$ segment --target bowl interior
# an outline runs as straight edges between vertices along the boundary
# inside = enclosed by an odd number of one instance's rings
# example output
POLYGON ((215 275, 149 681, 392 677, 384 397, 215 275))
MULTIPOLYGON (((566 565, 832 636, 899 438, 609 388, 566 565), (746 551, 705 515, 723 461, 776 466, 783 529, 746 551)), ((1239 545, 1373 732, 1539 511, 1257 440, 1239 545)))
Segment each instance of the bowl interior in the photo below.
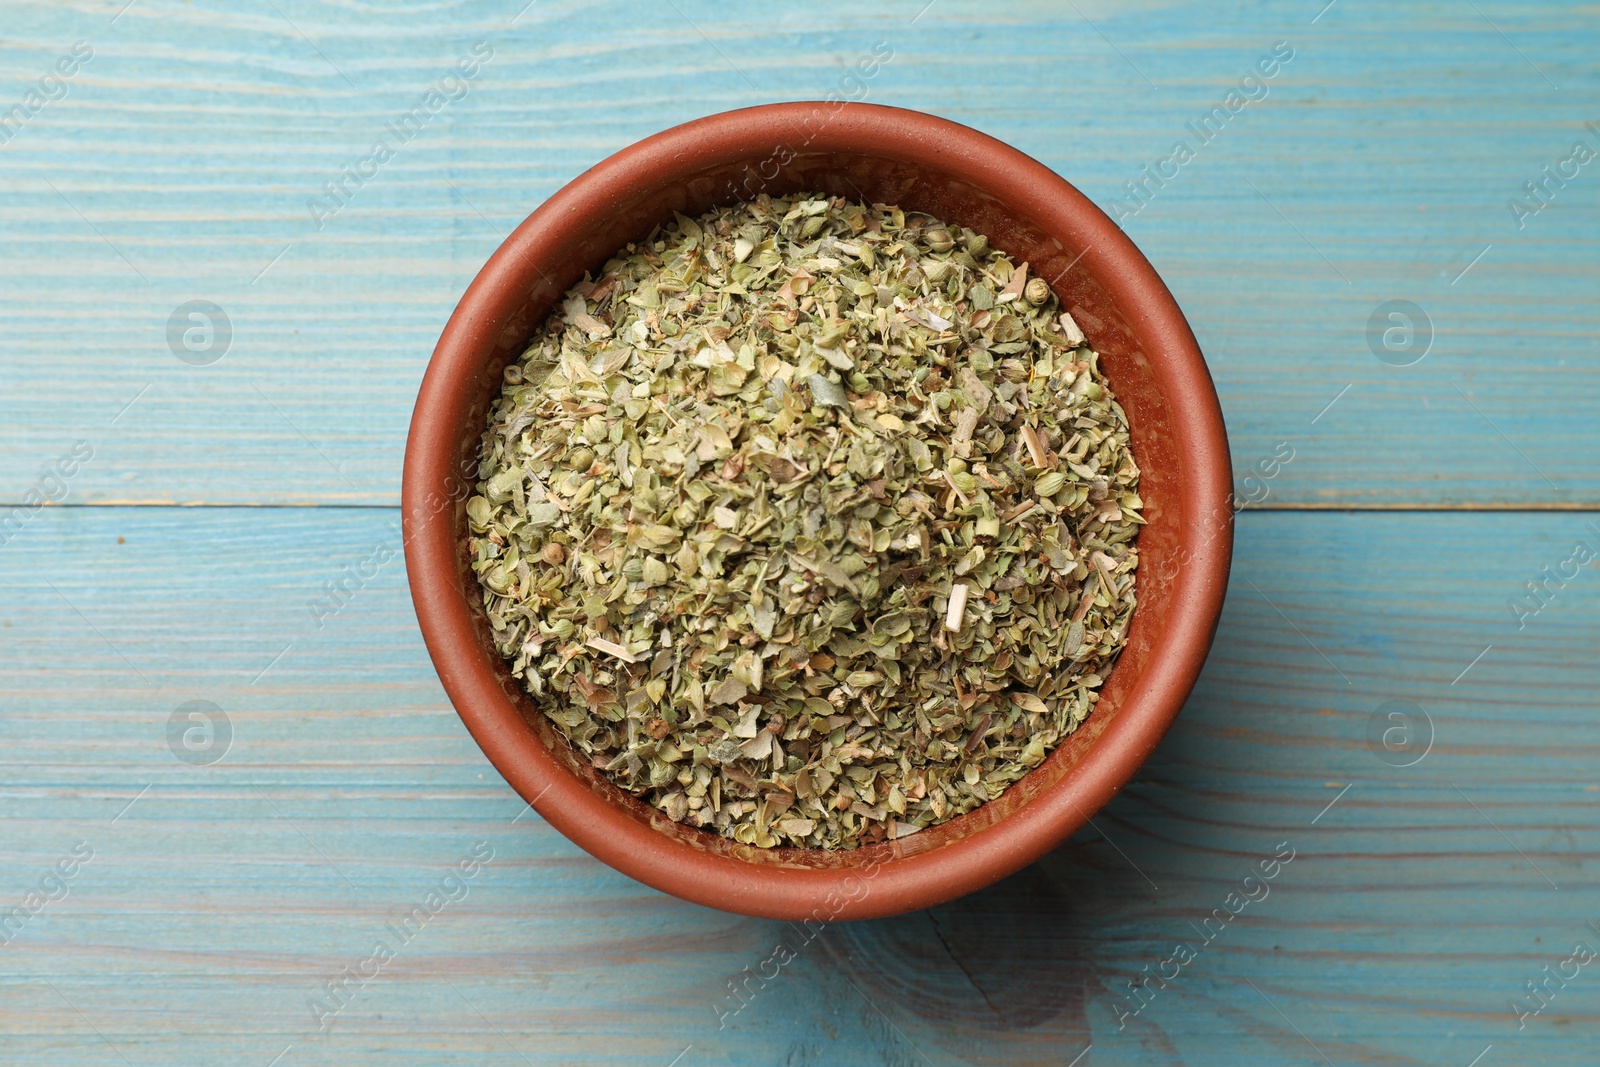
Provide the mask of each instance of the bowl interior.
MULTIPOLYGON (((739 854, 739 858, 762 863, 832 865, 866 863, 874 850, 903 854, 931 849, 989 826, 1065 775, 1113 719, 1168 606, 1144 576, 1158 572, 1176 544, 1175 514, 1164 506, 1173 494, 1172 475, 1178 469, 1164 404, 1148 372, 1149 361, 1117 306, 1078 256, 1028 218, 981 189, 919 164, 831 152, 799 154, 769 180, 760 176, 760 158, 713 168, 680 182, 642 190, 587 229, 582 238, 541 268, 518 315, 508 322, 492 352, 485 352, 479 400, 470 412, 461 460, 473 459, 505 365, 516 357, 568 287, 601 265, 626 243, 640 240, 675 211, 693 217, 733 201, 741 190, 771 195, 815 191, 877 203, 893 204, 976 230, 1017 262, 1028 261, 1031 275, 1051 280, 1064 308, 1071 312, 1101 356, 1103 370, 1129 417, 1133 451, 1141 472, 1140 490, 1149 523, 1140 534, 1139 600, 1127 644, 1094 712, 1045 762, 994 802, 901 841, 847 852, 788 848, 773 850, 743 846, 699 829, 677 824, 613 785, 581 759, 535 705, 496 653, 480 597, 474 600, 483 645, 527 721, 564 764, 612 802, 629 808, 659 831, 698 847, 739 854)), ((476 593, 477 583, 466 548, 468 534, 463 512, 458 518, 463 580, 476 593)))

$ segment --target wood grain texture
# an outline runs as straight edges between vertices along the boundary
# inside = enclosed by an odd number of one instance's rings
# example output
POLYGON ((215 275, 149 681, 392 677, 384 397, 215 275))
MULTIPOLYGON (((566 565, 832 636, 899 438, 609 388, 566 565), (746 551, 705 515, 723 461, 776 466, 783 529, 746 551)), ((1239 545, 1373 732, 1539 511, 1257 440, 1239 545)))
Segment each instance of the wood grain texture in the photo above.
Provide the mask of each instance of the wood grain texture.
POLYGON ((609 153, 672 124, 733 106, 826 96, 878 40, 890 41, 895 57, 865 86, 868 100, 923 109, 974 125, 1038 157, 1106 206, 1185 137, 1199 152, 1125 227, 1177 294, 1213 366, 1241 476, 1285 439, 1298 457, 1273 488, 1275 504, 1299 506, 1568 506, 1599 503, 1596 355, 1600 163, 1582 168, 1522 230, 1505 203, 1583 137, 1600 149, 1594 23, 1581 5, 1413 3, 1376 9, 1345 0, 1312 21, 1322 4, 982 5, 939 0, 912 24, 923 0, 865 13, 835 2, 773 13, 720 13, 709 4, 534 3, 392 4, 290 2, 236 6, 140 0, 112 23, 121 1, 4 6, 0 87, 18 100, 77 39, 95 50, 68 88, 1 147, 0 253, 16 267, 0 302, 8 361, 0 399, 1 499, 20 499, 45 461, 78 437, 96 442, 97 457, 71 489, 77 501, 395 504, 406 423, 425 361, 457 297, 504 234, 555 189, 609 153), (319 228, 306 206, 481 39, 495 51, 478 76, 319 228), (1367 350, 1368 316, 1389 299, 1416 301, 1432 320, 1433 350, 1415 367, 1390 367, 1367 350), (166 321, 189 299, 210 299, 225 308, 235 333, 228 354, 213 366, 187 366, 169 351, 166 321), (1209 145, 1186 132, 1280 40, 1295 56, 1209 145))
POLYGON ((48 905, 0 950, 0 1041, 19 1064, 113 1063, 107 1039, 133 1064, 213 1063, 329 1063, 670 1063, 759 1064, 913 1064, 1064 1064, 1093 1040, 1089 1064, 1321 1063, 1307 1039, 1337 1064, 1466 1063, 1491 1042, 1497 1062, 1588 1063, 1600 1024, 1588 970, 1519 1033, 1508 1000, 1581 941, 1600 945, 1591 879, 1600 841, 1593 729, 1600 566, 1585 567, 1521 630, 1505 605, 1519 583, 1600 535, 1579 515, 1243 514, 1236 571, 1214 652, 1194 697, 1156 756, 1087 832, 1001 886, 929 912, 832 928, 808 943, 796 928, 703 910, 644 888, 587 857, 523 808, 474 746, 443 696, 416 631, 399 563, 386 567, 319 631, 305 605, 329 576, 393 537, 387 509, 49 508, 0 554, 3 769, 0 906, 11 907, 81 840, 95 850, 62 900, 48 905), (308 1003, 483 840, 495 853, 483 871, 320 1033, 308 1003), (209 767, 179 763, 167 746, 167 719, 179 704, 213 700, 232 722, 231 750, 209 767), (1370 719, 1390 700, 1411 700, 1431 721, 1432 745, 1413 767, 1390 766, 1369 739, 1370 719), (1284 841, 1296 856, 1209 946, 1194 931, 1284 841), (1132 1006, 1124 986, 1186 941, 1199 956, 1119 1032, 1115 1005, 1132 1006), (781 939, 798 956, 721 1030, 728 981, 768 959, 781 939))
POLYGON ((57 98, 0 138, 0 501, 9 516, 0 564, 0 1062, 25 1064, 775 1065, 1590 1064, 1600 1032, 1600 975, 1589 964, 1520 1029, 1510 1001, 1600 935, 1595 706, 1600 566, 1584 566, 1534 614, 1509 605, 1581 540, 1600 550, 1598 161, 1587 164, 1520 228, 1505 204, 1600 123, 1594 11, 1574 3, 975 3, 911 0, 868 12, 834 1, 762 11, 707 3, 507 3, 101 0, 32 5, 0 1, 0 119, 80 40, 95 51, 57 98), (929 912, 806 932, 682 904, 599 865, 526 810, 463 731, 425 655, 397 559, 320 622, 311 605, 342 570, 393 544, 404 433, 426 358, 457 297, 505 233, 563 183, 615 150, 679 121, 762 101, 824 97, 882 39, 896 50, 866 96, 968 122, 1038 157, 1108 208, 1280 40, 1295 58, 1124 225, 1174 291, 1206 351, 1228 419, 1241 495, 1267 498, 1241 515, 1233 583, 1211 659, 1179 723, 1133 783, 1081 835, 1004 884, 929 912), (480 40, 495 48, 479 76, 319 229, 306 206, 480 40), (321 1031, 311 1002, 441 886, 454 897, 321 1031), (1421 363, 1391 367, 1368 349, 1368 317, 1389 299, 1421 304, 1435 336, 1421 363), (168 316, 195 298, 223 306, 234 338, 219 363, 187 365, 168 346, 168 316), (219 706, 233 733, 224 759, 183 763, 169 746, 169 718, 196 699, 219 706), (78 440, 95 453, 64 485, 70 507, 11 511, 78 440), (1210 941, 1204 923, 1283 842, 1296 857, 1210 941), (736 1015, 728 984, 760 970, 780 942, 795 955, 736 1015), (1134 992, 1182 943, 1197 952, 1175 978, 1134 992), (1295 457, 1262 484, 1242 481, 1283 442, 1295 457), (94 852, 65 883, 45 879, 77 846, 94 852), (476 847, 494 854, 469 880, 444 881, 476 847), (9 910, 62 890, 24 921, 9 910))

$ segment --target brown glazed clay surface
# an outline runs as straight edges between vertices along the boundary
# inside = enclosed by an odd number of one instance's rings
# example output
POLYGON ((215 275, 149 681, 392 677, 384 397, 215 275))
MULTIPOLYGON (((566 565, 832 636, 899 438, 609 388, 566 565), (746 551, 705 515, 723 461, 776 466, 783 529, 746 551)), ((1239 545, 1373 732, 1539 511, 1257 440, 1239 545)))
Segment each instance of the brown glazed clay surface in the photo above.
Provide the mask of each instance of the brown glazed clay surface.
POLYGON ((865 104, 796 103, 764 106, 712 116, 658 134, 609 157, 556 193, 508 237, 471 284, 443 332, 420 389, 407 444, 403 490, 407 569, 421 629, 444 687, 472 735, 507 780, 549 823, 597 858, 657 889, 716 908, 779 919, 857 920, 928 907, 987 885, 1035 861, 1075 831, 1114 796, 1154 749, 1182 707, 1204 663, 1223 603, 1232 545, 1231 469, 1220 407, 1203 358, 1183 315, 1155 271, 1115 224, 1072 186, 1035 160, 979 132, 922 113, 865 104), (465 503, 475 481, 477 447, 504 368, 568 286, 676 210, 695 217, 719 203, 815 189, 868 202, 890 202, 975 229, 1052 286, 1088 336, 1130 420, 1148 526, 1140 533, 1139 601, 1126 646, 1095 711, 1048 759, 995 802, 905 839, 845 852, 754 848, 675 823, 612 785, 576 756, 534 705, 491 645, 475 576, 467 565, 465 503))

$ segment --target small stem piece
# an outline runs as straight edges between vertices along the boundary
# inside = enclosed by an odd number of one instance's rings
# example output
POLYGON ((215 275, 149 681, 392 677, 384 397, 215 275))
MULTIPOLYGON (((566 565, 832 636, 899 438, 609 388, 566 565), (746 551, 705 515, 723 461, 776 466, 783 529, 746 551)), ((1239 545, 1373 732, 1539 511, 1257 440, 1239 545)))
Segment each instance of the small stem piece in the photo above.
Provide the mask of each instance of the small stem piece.
POLYGON ((949 631, 959 633, 963 627, 965 612, 969 592, 967 584, 957 583, 952 586, 946 618, 946 627, 949 631))

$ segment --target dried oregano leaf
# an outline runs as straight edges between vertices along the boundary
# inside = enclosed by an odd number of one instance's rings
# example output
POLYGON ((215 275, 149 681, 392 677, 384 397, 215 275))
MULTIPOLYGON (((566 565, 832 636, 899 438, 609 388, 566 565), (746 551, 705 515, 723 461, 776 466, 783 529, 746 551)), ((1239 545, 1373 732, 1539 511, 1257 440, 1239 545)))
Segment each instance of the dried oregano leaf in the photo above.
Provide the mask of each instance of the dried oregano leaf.
POLYGON ((468 503, 472 554, 498 647, 543 712, 597 768, 674 819, 753 845, 848 848, 929 827, 999 796, 1086 718, 1123 643, 1133 610, 1140 500, 1126 422, 1081 331, 1047 285, 973 232, 891 207, 802 194, 673 219, 572 289, 507 374, 484 437, 477 494, 468 503))

